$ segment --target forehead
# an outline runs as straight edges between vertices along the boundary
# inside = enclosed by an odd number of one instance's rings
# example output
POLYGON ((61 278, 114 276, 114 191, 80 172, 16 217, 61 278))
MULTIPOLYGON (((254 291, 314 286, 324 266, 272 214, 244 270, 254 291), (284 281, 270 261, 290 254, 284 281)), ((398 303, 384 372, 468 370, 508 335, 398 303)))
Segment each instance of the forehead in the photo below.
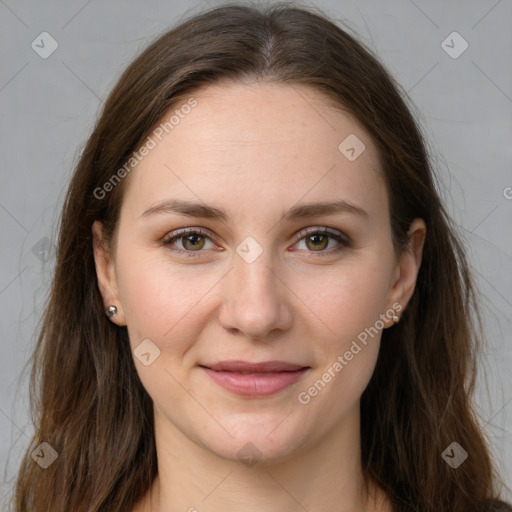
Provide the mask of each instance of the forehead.
POLYGON ((377 214, 388 206, 376 147, 368 133, 352 115, 332 107, 333 101, 319 91, 307 86, 270 83, 236 84, 221 83, 204 87, 191 95, 194 107, 186 107, 187 99, 171 108, 150 136, 154 146, 130 174, 125 200, 135 209, 141 210, 150 203, 170 197, 183 197, 211 204, 232 204, 241 216, 244 208, 251 211, 295 204, 303 198, 309 201, 342 198, 365 204, 377 214))

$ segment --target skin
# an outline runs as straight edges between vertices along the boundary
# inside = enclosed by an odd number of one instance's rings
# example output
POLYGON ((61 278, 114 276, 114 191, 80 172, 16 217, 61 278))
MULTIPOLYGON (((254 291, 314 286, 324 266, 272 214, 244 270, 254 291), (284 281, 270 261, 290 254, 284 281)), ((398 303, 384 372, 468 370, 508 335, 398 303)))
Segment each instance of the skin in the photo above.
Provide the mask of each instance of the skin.
MULTIPOLYGON (((105 306, 116 305, 119 311, 112 322, 127 326, 132 350, 147 338, 159 348, 161 354, 147 367, 134 356, 134 364, 145 388, 153 400, 159 476, 134 511, 226 511, 378 511, 391 510, 382 492, 374 486, 365 487, 360 465, 359 402, 373 372, 380 344, 380 332, 305 406, 298 401, 299 392, 307 390, 349 349, 353 340, 396 303, 405 308, 413 292, 420 263, 426 229, 421 218, 411 223, 409 250, 398 256, 392 247, 388 201, 376 146, 358 121, 348 114, 330 107, 327 97, 309 87, 267 83, 235 84, 227 82, 209 86, 193 94, 198 103, 130 173, 115 236, 109 247, 103 238, 101 222, 93 223, 94 251, 99 286, 105 306), (299 382, 274 395, 263 398, 237 397, 214 383, 198 365, 232 359, 255 361, 281 360, 312 367, 299 382), (193 218, 170 212, 142 214, 161 200, 184 199, 226 209, 228 220, 193 218), (288 221, 282 215, 294 205, 343 199, 365 210, 368 217, 347 212, 288 221), (188 226, 208 232, 192 258, 174 252, 164 244, 165 236, 188 226), (303 228, 328 228, 347 234, 353 242, 347 248, 329 236, 318 248, 304 235, 296 236, 303 228), (337 147, 351 133, 365 143, 365 149, 355 161, 349 161, 337 147), (235 250, 250 235, 263 250, 256 260, 248 264, 235 250), (248 442, 257 449, 257 464, 247 466, 236 454, 248 442)), ((179 237, 171 247, 192 252, 196 246, 179 237)), ((393 321, 387 316, 384 327, 392 329, 393 321)))

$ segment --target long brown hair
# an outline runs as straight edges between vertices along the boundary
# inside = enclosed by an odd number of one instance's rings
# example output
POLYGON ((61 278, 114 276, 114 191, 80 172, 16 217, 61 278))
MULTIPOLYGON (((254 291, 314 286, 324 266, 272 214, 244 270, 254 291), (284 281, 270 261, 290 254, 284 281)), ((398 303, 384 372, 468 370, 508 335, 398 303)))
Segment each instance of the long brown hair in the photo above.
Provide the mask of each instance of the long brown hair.
POLYGON ((470 403, 475 380, 475 365, 481 330, 472 279, 462 246, 437 193, 423 138, 400 89, 373 55, 345 31, 317 11, 279 3, 266 8, 229 4, 198 14, 157 39, 126 69, 108 98, 74 172, 62 210, 55 274, 37 345, 33 354, 30 384, 32 417, 36 432, 22 462, 15 488, 14 500, 16 512, 127 512, 147 492, 157 472, 152 402, 137 376, 125 327, 117 327, 106 318, 97 283, 93 258, 91 226, 97 218, 103 221, 108 236, 114 234, 127 177, 106 193, 97 192, 129 159, 173 105, 191 95, 195 89, 226 78, 249 84, 253 80, 307 85, 325 94, 333 103, 351 112, 363 124, 378 146, 389 195, 392 233, 397 253, 406 250, 408 226, 415 217, 423 218, 427 226, 427 237, 415 291, 399 325, 384 331, 376 370, 361 400, 362 460, 365 477, 386 491, 396 511, 459 512, 485 509, 496 496, 494 472, 487 446, 470 403), (444 461, 441 454, 454 440, 470 454, 466 461, 455 470, 444 461), (41 442, 47 442, 59 457, 44 470, 30 456, 41 442))

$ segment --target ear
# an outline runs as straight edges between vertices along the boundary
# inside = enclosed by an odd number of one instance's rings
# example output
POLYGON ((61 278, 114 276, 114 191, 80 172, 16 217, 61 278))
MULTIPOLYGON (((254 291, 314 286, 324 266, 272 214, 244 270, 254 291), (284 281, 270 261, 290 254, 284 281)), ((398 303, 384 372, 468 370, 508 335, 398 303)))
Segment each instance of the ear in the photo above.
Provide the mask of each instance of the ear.
POLYGON ((115 270, 115 264, 113 252, 109 248, 108 244, 103 233, 103 224, 99 221, 95 221, 92 226, 93 244, 93 251, 97 278, 99 289, 103 299, 104 309, 112 305, 117 307, 117 313, 115 317, 110 318, 111 321, 121 326, 126 325, 125 315, 119 299, 119 295, 115 270))
POLYGON ((411 224, 408 233, 409 241, 407 250, 401 254, 394 273, 393 280, 393 284, 389 296, 389 305, 399 303, 402 307, 401 312, 405 309, 414 291, 417 277, 421 265, 423 249, 426 235, 426 225, 423 219, 417 218, 411 224))

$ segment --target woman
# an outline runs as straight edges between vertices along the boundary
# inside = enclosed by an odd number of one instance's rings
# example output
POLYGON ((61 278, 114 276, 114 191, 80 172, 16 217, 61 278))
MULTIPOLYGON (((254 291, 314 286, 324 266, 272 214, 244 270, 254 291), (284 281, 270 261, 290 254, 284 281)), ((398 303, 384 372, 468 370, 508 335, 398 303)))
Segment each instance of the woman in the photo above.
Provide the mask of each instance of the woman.
POLYGON ((16 511, 299 511, 495 511, 508 509, 497 499, 496 478, 484 438, 470 404, 479 326, 474 291, 464 253, 437 194, 422 137, 396 85, 375 58, 354 39, 319 13, 283 5, 265 9, 228 5, 197 15, 156 40, 128 67, 108 99, 74 173, 63 209, 55 278, 33 362, 32 389, 37 433, 20 469, 15 498, 16 511))

